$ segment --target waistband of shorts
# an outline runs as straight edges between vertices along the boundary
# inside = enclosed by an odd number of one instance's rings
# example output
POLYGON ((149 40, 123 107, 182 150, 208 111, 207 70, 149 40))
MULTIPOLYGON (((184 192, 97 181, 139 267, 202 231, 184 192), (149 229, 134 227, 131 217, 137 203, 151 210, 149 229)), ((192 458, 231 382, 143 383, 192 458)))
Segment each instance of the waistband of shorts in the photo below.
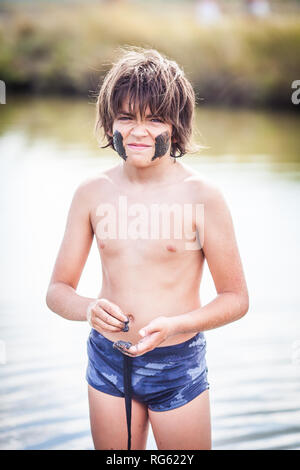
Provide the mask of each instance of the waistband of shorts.
MULTIPOLYGON (((148 352, 154 352, 155 350, 158 354, 158 352, 165 353, 181 350, 183 350, 190 347, 191 346, 193 342, 198 341, 202 339, 201 344, 206 342, 205 337, 203 332, 197 332, 194 336, 187 340, 183 342, 172 345, 164 346, 159 346, 153 350, 148 352)), ((92 336, 95 336, 99 338, 99 337, 108 344, 112 347, 112 346, 114 342, 110 340, 100 333, 93 329, 91 330, 92 336)))

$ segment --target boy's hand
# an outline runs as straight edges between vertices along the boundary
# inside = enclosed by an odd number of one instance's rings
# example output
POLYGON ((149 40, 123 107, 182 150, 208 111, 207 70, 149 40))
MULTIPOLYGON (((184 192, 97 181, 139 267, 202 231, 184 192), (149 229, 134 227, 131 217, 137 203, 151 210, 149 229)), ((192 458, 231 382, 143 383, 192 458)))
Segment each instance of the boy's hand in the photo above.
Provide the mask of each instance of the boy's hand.
POLYGON ((123 354, 133 357, 139 356, 144 354, 154 349, 162 343, 167 337, 171 335, 172 327, 172 317, 168 317, 160 316, 151 321, 148 325, 142 328, 139 333, 143 338, 136 344, 127 349, 122 350, 123 354))
POLYGON ((87 319, 92 328, 93 328, 101 334, 103 331, 110 332, 118 332, 126 330, 126 324, 129 320, 119 307, 114 303, 103 298, 100 298, 90 303, 87 309, 87 319))

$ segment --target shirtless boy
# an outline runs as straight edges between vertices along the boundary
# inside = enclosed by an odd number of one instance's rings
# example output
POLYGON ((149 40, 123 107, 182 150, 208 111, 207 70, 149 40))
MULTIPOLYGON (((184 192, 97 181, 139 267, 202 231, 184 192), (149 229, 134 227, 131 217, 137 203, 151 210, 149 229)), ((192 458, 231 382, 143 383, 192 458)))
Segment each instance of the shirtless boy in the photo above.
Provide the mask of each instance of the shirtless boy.
POLYGON ((91 428, 95 449, 145 449, 150 421, 158 449, 211 449, 211 433, 208 372, 205 359, 206 341, 203 332, 233 322, 246 314, 249 307, 248 292, 229 208, 220 190, 178 159, 192 149, 191 137, 195 103, 195 96, 191 85, 178 65, 154 50, 133 48, 125 51, 105 77, 97 101, 96 131, 102 130, 108 143, 117 153, 120 161, 113 167, 81 183, 75 191, 68 216, 64 235, 49 285, 46 301, 51 310, 69 320, 89 322, 92 328, 87 342, 89 359, 86 376, 88 384, 91 428), (101 289, 97 298, 89 298, 78 295, 76 290, 95 235, 100 255, 102 271, 101 289), (205 259, 217 290, 217 297, 206 305, 202 305, 199 292, 205 259))

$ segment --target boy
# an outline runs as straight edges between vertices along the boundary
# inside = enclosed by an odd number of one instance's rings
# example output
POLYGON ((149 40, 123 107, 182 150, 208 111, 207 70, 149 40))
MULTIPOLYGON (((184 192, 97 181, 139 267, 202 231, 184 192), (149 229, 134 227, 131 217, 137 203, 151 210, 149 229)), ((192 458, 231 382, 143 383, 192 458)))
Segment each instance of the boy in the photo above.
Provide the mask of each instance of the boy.
POLYGON ((191 140, 195 97, 191 84, 177 64, 151 49, 132 48, 124 52, 105 77, 97 101, 96 131, 102 129, 110 147, 120 155, 120 163, 83 183, 76 190, 70 207, 66 228, 47 293, 47 305, 53 311, 70 320, 88 320, 92 328, 88 341, 88 362, 87 373, 91 428, 95 449, 126 449, 141 449, 145 449, 150 419, 158 449, 211 449, 211 435, 208 372, 205 359, 206 343, 203 331, 221 326, 240 318, 248 312, 248 292, 229 210, 221 193, 214 185, 203 180, 199 174, 176 159, 194 150, 191 140), (76 289, 95 234, 102 264, 102 287, 97 299, 78 296, 76 289), (202 306, 199 291, 205 258, 212 274, 218 296, 206 306, 202 306))

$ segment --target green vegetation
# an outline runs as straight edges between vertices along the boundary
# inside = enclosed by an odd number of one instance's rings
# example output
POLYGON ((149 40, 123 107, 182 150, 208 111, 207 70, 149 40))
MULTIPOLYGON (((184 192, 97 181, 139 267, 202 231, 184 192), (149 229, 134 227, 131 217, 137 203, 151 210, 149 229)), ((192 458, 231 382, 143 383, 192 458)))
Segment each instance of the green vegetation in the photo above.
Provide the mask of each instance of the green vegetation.
POLYGON ((37 7, 21 7, 5 4, 0 8, 0 78, 6 82, 8 98, 11 90, 29 91, 36 93, 74 93, 92 96, 111 62, 115 59, 118 46, 131 45, 156 48, 169 57, 178 61, 194 85, 199 104, 203 97, 206 104, 295 107, 291 103, 291 83, 300 77, 300 63, 298 58, 300 47, 300 16, 272 16, 263 22, 235 16, 225 17, 221 24, 210 26, 199 25, 196 21, 191 3, 187 9, 181 4, 176 4, 171 8, 162 8, 159 4, 103 3, 87 2, 70 5, 47 4, 43 2, 37 7))

